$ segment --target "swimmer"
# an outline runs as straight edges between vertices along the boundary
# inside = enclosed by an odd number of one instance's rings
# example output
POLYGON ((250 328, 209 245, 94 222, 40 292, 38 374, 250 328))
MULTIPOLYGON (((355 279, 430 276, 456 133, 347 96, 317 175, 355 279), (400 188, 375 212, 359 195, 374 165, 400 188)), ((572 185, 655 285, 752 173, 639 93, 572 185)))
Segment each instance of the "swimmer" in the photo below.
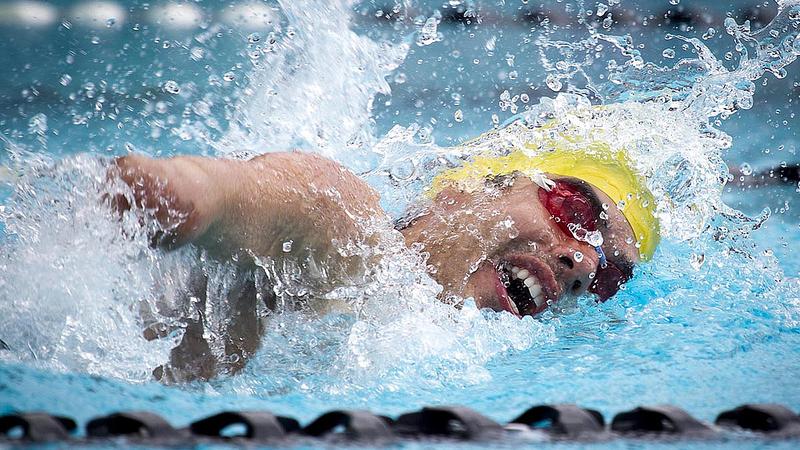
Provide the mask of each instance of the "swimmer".
MULTIPOLYGON (((568 151, 551 142, 537 154, 520 148, 501 156, 477 156, 471 161, 437 175, 426 192, 428 200, 398 227, 406 244, 429 255, 427 261, 431 276, 443 287, 442 299, 473 297, 478 307, 507 312, 518 317, 537 315, 566 297, 591 294, 601 301, 609 300, 632 276, 635 264, 652 257, 659 239, 658 223, 653 212, 655 201, 623 153, 598 144, 568 151)), ((268 153, 246 161, 192 156, 154 159, 136 154, 115 159, 110 173, 131 188, 133 196, 116 195, 112 204, 118 210, 136 209, 151 211, 161 231, 152 235, 153 244, 169 249, 192 243, 219 260, 234 260, 244 267, 254 265, 254 257, 314 262, 330 269, 321 280, 321 288, 332 288, 358 276, 368 262, 337 250, 346 242, 368 245, 377 238, 366 224, 390 220, 379 205, 380 195, 359 177, 333 161, 307 152, 268 153)), ((251 335, 258 335, 259 324, 249 323, 240 333, 232 351, 244 359, 258 348, 251 335)), ((172 380, 187 379, 177 371, 181 356, 173 352, 172 373, 167 376, 163 367, 157 377, 172 380)), ((188 377, 210 378, 221 369, 210 362, 188 377)), ((188 331, 183 341, 202 341, 188 331)), ((182 359, 198 364, 196 355, 182 359)), ((225 369, 229 373, 238 370, 239 366, 225 369)))

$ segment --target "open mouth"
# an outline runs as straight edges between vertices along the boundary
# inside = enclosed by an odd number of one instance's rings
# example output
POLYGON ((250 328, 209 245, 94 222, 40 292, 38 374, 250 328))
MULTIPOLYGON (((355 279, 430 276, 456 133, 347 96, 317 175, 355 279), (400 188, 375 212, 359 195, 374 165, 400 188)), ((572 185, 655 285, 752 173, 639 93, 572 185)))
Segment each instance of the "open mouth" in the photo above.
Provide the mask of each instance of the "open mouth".
POLYGON ((497 275, 496 292, 504 309, 519 317, 538 314, 546 309, 549 305, 557 299, 554 288, 555 282, 552 273, 543 268, 541 263, 527 258, 523 261, 503 261, 496 266, 497 275))

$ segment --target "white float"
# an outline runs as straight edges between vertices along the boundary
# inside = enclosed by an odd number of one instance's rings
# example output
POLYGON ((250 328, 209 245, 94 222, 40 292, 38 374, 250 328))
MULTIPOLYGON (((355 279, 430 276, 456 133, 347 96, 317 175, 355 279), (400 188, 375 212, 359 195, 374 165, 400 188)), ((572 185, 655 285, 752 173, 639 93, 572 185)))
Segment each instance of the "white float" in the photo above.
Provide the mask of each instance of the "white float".
POLYGON ((224 23, 228 25, 244 31, 262 31, 272 28, 274 23, 278 20, 278 14, 274 9, 262 3, 254 2, 247 2, 225 7, 221 13, 220 18, 224 23))
POLYGON ((58 12, 56 8, 49 4, 37 1, 17 1, 0 4, 0 24, 7 25, 15 25, 25 27, 43 27, 53 24, 58 18, 58 12))
POLYGON ((124 23, 127 16, 126 10, 120 5, 114 2, 102 1, 87 1, 79 4, 72 8, 68 16, 68 20, 75 25, 97 29, 117 29, 124 23))
POLYGON ((177 30, 186 30, 200 27, 203 20, 203 13, 199 7, 189 3, 183 3, 171 2, 165 4, 153 6, 148 13, 148 17, 151 22, 162 27, 177 30))

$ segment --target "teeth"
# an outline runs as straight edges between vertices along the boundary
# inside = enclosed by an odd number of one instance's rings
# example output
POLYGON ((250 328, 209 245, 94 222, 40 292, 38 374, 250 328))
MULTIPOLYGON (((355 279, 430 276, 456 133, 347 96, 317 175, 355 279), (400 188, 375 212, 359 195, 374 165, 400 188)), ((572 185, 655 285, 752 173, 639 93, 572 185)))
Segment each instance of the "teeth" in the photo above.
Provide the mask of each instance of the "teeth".
MULTIPOLYGON (((546 303, 541 284, 538 279, 525 269, 513 265, 510 270, 512 274, 512 279, 522 279, 524 284, 528 289, 530 296, 535 304, 537 309, 540 309, 546 303)), ((514 310, 518 312, 516 304, 512 302, 514 310)))

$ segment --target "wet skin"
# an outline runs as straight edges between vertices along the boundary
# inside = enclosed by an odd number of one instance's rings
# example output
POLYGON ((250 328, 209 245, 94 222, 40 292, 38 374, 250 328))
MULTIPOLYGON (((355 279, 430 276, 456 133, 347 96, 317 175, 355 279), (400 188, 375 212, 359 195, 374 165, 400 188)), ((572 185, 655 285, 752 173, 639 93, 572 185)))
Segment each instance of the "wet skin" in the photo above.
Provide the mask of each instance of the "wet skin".
MULTIPOLYGON (((407 243, 419 242, 430 256, 428 262, 435 270, 433 276, 445 288, 445 294, 463 298, 474 297, 478 307, 517 313, 509 305, 507 295, 498 284, 504 282, 503 273, 510 265, 526 269, 539 280, 546 302, 554 303, 567 296, 581 295, 587 291, 600 264, 599 253, 586 242, 579 241, 559 227, 550 213, 539 200, 538 192, 541 188, 526 177, 517 176, 505 187, 487 189, 474 194, 448 189, 438 195, 427 213, 416 219, 403 232, 407 243), (584 256, 576 258, 576 251, 584 256)), ((639 257, 630 225, 608 196, 590 184, 574 178, 550 176, 554 180, 563 180, 585 190, 587 198, 602 212, 602 204, 613 206, 605 208, 607 219, 597 221, 604 239, 603 250, 609 261, 629 274, 639 257)), ((546 304, 519 311, 519 315, 536 314, 548 308, 546 304)))

